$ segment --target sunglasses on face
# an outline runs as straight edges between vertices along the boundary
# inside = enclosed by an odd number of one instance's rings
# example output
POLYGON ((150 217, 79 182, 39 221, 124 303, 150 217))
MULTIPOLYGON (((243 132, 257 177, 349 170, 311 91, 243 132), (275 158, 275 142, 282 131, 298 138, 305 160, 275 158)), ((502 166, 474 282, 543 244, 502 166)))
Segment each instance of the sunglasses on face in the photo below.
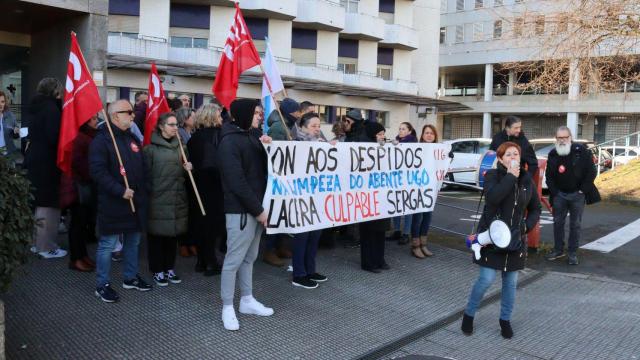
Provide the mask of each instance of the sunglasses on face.
POLYGON ((122 111, 118 111, 115 113, 120 114, 121 114, 125 113, 129 115, 133 115, 134 111, 132 110, 126 110, 122 111))
POLYGON ((177 127, 177 123, 167 123, 166 126, 171 127, 177 127))

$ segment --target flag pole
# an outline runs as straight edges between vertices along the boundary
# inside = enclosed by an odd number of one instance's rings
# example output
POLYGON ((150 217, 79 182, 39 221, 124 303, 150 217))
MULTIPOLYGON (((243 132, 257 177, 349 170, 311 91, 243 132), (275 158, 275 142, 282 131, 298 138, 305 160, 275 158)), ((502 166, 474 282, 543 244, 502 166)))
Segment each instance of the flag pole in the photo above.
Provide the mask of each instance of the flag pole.
MULTIPOLYGON (((113 131, 111 127, 109 118, 108 118, 104 108, 101 111, 103 116, 104 116, 107 127, 110 134, 120 167, 120 172, 124 179, 126 189, 128 190, 130 189, 127 176, 117 144, 114 135, 113 131)), ((132 198, 129 199, 131 209, 134 214, 136 212, 134 203, 132 198)))
MULTIPOLYGON (((200 197, 199 192, 195 183, 191 170, 187 170, 190 180, 196 196, 202 215, 202 216, 206 216, 206 214, 200 197)), ((177 137, 179 142, 180 151, 184 162, 188 162, 186 155, 184 151, 181 139, 180 134, 176 134, 177 137)))
MULTIPOLYGON (((280 119, 287 135, 287 139, 289 140, 293 140, 289 129, 284 120, 284 116, 281 112, 280 107, 278 103, 272 90, 271 85, 264 69, 262 62, 261 61, 259 65, 261 70, 261 71, 266 82, 268 90, 274 102, 276 110, 280 116, 280 119)), ((285 97, 286 95, 286 90, 284 90, 285 92, 285 97)))

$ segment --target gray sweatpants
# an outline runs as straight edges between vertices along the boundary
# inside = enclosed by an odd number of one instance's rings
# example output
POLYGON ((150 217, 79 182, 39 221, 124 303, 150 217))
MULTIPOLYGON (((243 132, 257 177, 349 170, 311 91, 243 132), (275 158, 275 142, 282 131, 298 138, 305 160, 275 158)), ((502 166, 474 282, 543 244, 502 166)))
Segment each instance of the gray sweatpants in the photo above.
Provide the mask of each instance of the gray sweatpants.
POLYGON ((221 298, 224 305, 233 305, 236 277, 236 272, 238 274, 241 296, 245 296, 252 295, 252 279, 253 265, 258 255, 260 240, 264 227, 258 223, 255 217, 249 214, 226 214, 227 244, 227 251, 224 261, 221 276, 221 298))

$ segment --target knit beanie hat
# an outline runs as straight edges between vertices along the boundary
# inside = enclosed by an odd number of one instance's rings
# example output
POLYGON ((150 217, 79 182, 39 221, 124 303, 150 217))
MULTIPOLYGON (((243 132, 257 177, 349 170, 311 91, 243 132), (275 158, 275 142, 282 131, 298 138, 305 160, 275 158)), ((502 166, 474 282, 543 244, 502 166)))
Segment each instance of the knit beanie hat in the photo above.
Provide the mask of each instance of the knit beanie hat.
POLYGON ((284 116, 285 115, 290 114, 295 112, 299 110, 301 108, 300 107, 299 103, 294 100, 290 98, 284 98, 281 103, 280 105, 280 109, 284 116))
POLYGON ((231 103, 230 107, 230 111, 236 125, 244 130, 248 130, 251 126, 256 106, 259 104, 257 100, 251 99, 236 99, 231 103))
POLYGON ((375 121, 367 121, 365 124, 365 132, 368 138, 372 141, 376 141, 376 136, 379 132, 387 130, 385 128, 385 127, 381 124, 375 121))

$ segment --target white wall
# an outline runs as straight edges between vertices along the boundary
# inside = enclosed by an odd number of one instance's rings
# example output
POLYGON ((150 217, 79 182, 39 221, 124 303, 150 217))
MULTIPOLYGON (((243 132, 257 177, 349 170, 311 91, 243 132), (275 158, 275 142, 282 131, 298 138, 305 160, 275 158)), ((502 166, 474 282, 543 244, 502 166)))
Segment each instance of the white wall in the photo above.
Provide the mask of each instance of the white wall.
POLYGON ((317 40, 316 63, 329 66, 333 68, 337 67, 338 61, 338 51, 339 33, 335 32, 323 31, 319 30, 317 33, 317 40))
POLYGON ((376 74, 377 70, 377 42, 362 40, 359 41, 358 56, 358 71, 364 72, 372 74, 376 74))
POLYGON ((292 25, 292 22, 288 20, 283 20, 269 19, 268 28, 268 36, 270 41, 270 45, 274 56, 289 59, 291 58, 292 25))
POLYGON ((170 0, 140 0, 140 22, 139 31, 140 35, 160 38, 169 40, 170 5, 170 0))
POLYGON ((414 22, 413 15, 413 9, 414 1, 408 0, 396 0, 395 5, 394 24, 397 24, 409 27, 413 27, 414 22))
POLYGON ((358 12, 364 14, 373 16, 378 17, 379 7, 379 0, 360 0, 359 3, 358 8, 358 12))
POLYGON ((235 12, 235 8, 229 7, 211 6, 210 13, 210 26, 209 45, 215 47, 223 47, 229 34, 230 28, 233 20, 233 16, 235 12))
POLYGON ((411 51, 398 49, 394 49, 393 58, 393 79, 410 80, 412 72, 411 70, 412 66, 412 56, 411 51))
POLYGON ((411 52, 412 58, 412 74, 411 79, 417 83, 419 95, 430 97, 435 97, 437 90, 439 63, 439 38, 440 16, 440 0, 416 0, 413 9, 414 23, 414 27, 418 32, 418 49, 411 52))

